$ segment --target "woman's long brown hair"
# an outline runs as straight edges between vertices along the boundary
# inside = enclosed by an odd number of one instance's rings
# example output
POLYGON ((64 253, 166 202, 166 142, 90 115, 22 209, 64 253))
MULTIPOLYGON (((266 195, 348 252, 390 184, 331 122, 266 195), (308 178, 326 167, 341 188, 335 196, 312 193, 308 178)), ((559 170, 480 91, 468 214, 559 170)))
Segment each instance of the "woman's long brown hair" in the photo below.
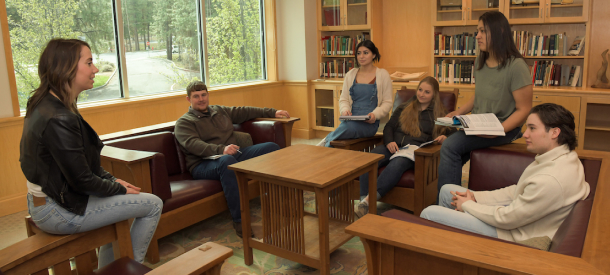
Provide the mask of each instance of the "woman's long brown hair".
MULTIPOLYGON (((421 131, 419 123, 419 115, 421 111, 421 104, 416 96, 413 100, 402 103, 406 105, 401 114, 399 120, 401 128, 404 133, 414 137, 418 137, 421 136, 421 131)), ((434 120, 439 117, 444 117, 447 113, 440 99, 439 88, 439 82, 434 77, 429 76, 421 80, 417 88, 418 91, 422 83, 427 83, 433 88, 433 97, 430 103, 433 107, 433 112, 434 118, 431 119, 434 120)), ((433 139, 443 134, 446 130, 446 128, 435 125, 433 132, 433 139)))
POLYGON ((68 109, 75 113, 79 113, 76 106, 76 99, 71 92, 71 81, 75 78, 80 58, 81 50, 83 46, 90 48, 89 43, 76 39, 51 39, 48 43, 41 55, 38 65, 38 73, 40 80, 40 86, 32 92, 32 96, 28 100, 26 110, 26 118, 30 115, 32 111, 48 93, 53 92, 68 109))

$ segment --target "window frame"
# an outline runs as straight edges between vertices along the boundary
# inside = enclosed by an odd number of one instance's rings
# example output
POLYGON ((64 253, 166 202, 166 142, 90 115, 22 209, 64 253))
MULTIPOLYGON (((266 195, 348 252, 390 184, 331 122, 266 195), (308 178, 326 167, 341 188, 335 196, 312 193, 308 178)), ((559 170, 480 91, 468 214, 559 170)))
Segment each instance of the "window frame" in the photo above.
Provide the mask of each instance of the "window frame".
MULTIPOLYGON (((277 68, 276 12, 275 5, 275 0, 261 0, 261 28, 262 32, 261 39, 264 58, 261 59, 264 79, 216 85, 209 89, 218 92, 243 87, 265 85, 278 81, 277 68)), ((78 104, 78 108, 96 108, 106 106, 111 107, 116 104, 122 104, 130 102, 147 103, 153 103, 161 98, 184 95, 185 90, 169 91, 135 97, 129 97, 129 91, 128 78, 126 74, 125 49, 124 38, 124 31, 122 21, 122 12, 117 12, 122 9, 122 0, 112 0, 115 38, 118 61, 120 84, 120 91, 123 97, 78 104)), ((6 5, 6 0, 0 0, 0 26, 2 33, 11 100, 13 108, 13 117, 24 117, 25 111, 20 111, 12 52, 6 5)), ((199 41, 202 60, 200 65, 205 83, 209 83, 207 48, 207 40, 205 11, 205 0, 198 0, 197 12, 201 21, 198 28, 201 32, 199 41)))

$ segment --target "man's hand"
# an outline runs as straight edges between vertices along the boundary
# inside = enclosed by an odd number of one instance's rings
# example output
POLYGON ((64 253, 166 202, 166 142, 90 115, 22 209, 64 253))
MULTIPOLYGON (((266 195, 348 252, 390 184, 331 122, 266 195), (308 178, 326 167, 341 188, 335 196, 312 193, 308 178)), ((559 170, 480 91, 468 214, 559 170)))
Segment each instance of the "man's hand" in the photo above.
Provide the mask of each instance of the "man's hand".
POLYGON ((476 202, 476 199, 474 198, 474 194, 468 190, 465 192, 455 192, 453 193, 454 197, 452 198, 453 202, 452 201, 451 205, 454 206, 457 211, 464 212, 462 208, 462 204, 467 201, 471 200, 475 202, 476 202))
POLYGON ((396 142, 391 142, 386 145, 387 149, 393 154, 399 150, 399 148, 396 142))
POLYGON ((289 111, 282 110, 278 110, 277 112, 276 110, 275 117, 278 118, 290 118, 290 116, 288 112, 289 111))
POLYGON ((116 183, 117 182, 125 187, 127 190, 126 194, 139 194, 141 189, 141 188, 135 186, 121 179, 116 179, 116 183))
POLYGON ((373 114, 375 113, 370 113, 367 115, 371 118, 370 119, 365 121, 366 122, 370 124, 371 124, 375 123, 376 119, 375 115, 373 114))
POLYGON ((237 153, 240 147, 236 145, 232 144, 225 146, 223 153, 225 155, 233 155, 237 153))

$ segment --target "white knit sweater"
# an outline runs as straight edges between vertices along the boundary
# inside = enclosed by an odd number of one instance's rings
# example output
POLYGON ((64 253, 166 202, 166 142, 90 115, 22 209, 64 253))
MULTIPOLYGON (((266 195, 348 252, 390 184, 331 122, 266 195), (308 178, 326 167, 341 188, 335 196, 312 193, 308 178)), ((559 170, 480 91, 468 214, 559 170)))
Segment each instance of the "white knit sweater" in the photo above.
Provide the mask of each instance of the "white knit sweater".
POLYGON ((541 155, 536 155, 535 160, 524 171, 517 184, 493 191, 474 192, 477 202, 467 201, 462 206, 463 210, 490 225, 496 227, 499 238, 510 241, 520 241, 534 237, 547 236, 552 239, 559 227, 570 212, 577 201, 585 199, 590 191, 589 183, 585 182, 584 169, 576 152, 570 151, 566 144, 555 148, 541 155))

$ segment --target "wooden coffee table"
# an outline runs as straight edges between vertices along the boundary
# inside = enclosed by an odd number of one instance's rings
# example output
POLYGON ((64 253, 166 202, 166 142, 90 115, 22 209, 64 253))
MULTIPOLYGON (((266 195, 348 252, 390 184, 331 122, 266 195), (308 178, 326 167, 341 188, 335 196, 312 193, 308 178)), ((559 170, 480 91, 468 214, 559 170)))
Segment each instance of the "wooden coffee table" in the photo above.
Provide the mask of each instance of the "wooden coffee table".
MULTIPOLYGON (((377 154, 306 145, 294 145, 277 151, 245 161, 230 165, 229 169, 234 170, 238 179, 244 242, 244 259, 246 265, 251 265, 253 261, 252 247, 320 270, 320 274, 330 274, 330 254, 354 236, 344 232, 345 227, 354 221, 354 196, 358 191, 351 181, 369 171, 369 189, 375 192, 377 183, 377 162, 384 156, 377 154), (248 180, 258 180, 260 184, 263 232, 262 241, 251 238, 248 180), (303 190, 315 192, 317 213, 304 212, 303 190)), ((369 206, 369 213, 376 214, 376 200, 371 196, 369 206)))

